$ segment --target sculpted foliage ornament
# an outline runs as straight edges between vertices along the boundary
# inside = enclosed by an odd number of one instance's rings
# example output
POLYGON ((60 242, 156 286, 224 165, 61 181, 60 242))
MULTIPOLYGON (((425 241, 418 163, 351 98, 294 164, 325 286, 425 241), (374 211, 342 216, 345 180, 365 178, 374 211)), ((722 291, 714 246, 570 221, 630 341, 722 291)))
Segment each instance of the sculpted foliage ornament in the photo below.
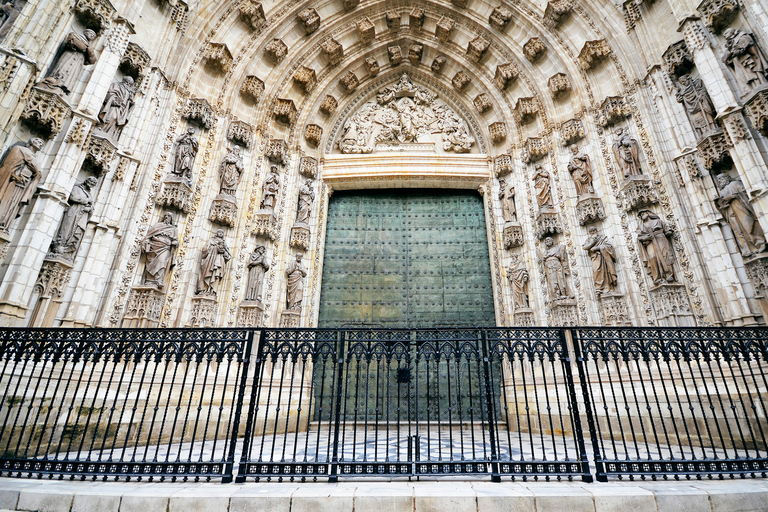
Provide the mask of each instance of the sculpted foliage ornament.
POLYGON ((527 163, 536 162, 548 154, 548 147, 545 138, 541 137, 529 137, 526 141, 523 150, 523 160, 527 163))
POLYGON ((317 147, 320 143, 322 136, 323 131, 322 127, 316 124, 308 124, 305 129, 304 137, 308 144, 312 146, 317 147))
POLYGON ((494 163, 495 173, 497 178, 506 175, 514 171, 513 165, 512 156, 508 154, 503 154, 495 158, 494 163))
POLYGON ((398 65, 402 63, 403 56, 402 54, 402 50, 400 46, 394 45, 396 46, 391 46, 387 48, 388 56, 390 63, 393 67, 398 65))
POLYGON ((375 26, 372 21, 368 18, 364 18, 356 24, 358 39, 360 43, 365 45, 370 43, 374 40, 375 36, 375 26))
POLYGON ((349 71, 340 78, 340 82, 348 94, 352 92, 359 86, 359 80, 353 71, 349 71))
POLYGON ((496 122, 489 125, 489 134, 491 141, 495 144, 499 144, 505 141, 507 136, 507 132, 505 123, 501 122, 496 122))
POLYGON ((563 142, 563 145, 571 145, 583 139, 586 135, 584 125, 580 119, 575 118, 567 121, 562 124, 560 131, 561 138, 563 142))
POLYGON ((295 72, 293 76, 293 82, 301 89, 304 94, 309 94, 313 91, 317 81, 316 72, 312 69, 305 66, 300 66, 295 72))
POLYGON ((516 122, 520 124, 524 124, 534 120, 538 113, 538 106, 534 97, 522 97, 518 99, 513 112, 516 122))
POLYGON ((434 58, 430 68, 434 73, 439 74, 441 73, 447 61, 445 57, 441 55, 439 55, 434 58))
POLYGON ((463 71, 458 71, 455 75, 452 80, 452 84, 455 89, 459 91, 463 91, 467 87, 471 81, 471 77, 463 71))
POLYGON ((364 61, 368 74, 369 78, 373 78, 373 77, 377 76, 380 70, 380 66, 378 62, 375 57, 369 55, 364 61))

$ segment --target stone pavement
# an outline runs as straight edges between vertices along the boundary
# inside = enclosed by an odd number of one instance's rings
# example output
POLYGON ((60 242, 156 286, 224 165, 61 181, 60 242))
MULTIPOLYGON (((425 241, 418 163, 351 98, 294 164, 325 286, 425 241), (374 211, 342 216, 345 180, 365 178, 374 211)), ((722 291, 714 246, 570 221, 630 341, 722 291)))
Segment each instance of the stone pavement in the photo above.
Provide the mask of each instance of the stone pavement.
POLYGON ((247 483, 243 484, 191 483, 92 482, 0 478, 0 511, 81 512, 398 512, 731 512, 768 512, 768 480, 686 481, 647 481, 595 483, 569 482, 502 482, 454 480, 426 481, 345 481, 337 484, 323 483, 247 483))

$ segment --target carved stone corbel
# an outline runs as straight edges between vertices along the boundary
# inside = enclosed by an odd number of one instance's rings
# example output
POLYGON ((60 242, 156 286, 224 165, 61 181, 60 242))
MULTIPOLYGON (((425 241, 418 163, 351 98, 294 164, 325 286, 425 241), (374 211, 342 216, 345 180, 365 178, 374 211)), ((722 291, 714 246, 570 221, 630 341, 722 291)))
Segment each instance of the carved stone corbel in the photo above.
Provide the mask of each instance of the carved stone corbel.
POLYGON ((401 21, 401 16, 398 11, 394 10, 388 10, 385 14, 385 19, 388 29, 393 31, 397 31, 400 29, 401 21))
POLYGON ((413 30, 413 29, 420 30, 423 26, 426 17, 424 9, 416 7, 414 7, 409 15, 409 28, 413 30))
POLYGON ((21 115, 21 121, 37 134, 46 139, 50 139, 60 132, 66 119, 70 117, 72 113, 71 107, 57 93, 38 87, 32 87, 30 94, 29 99, 21 115))
POLYGON ((359 80, 353 71, 349 71, 340 78, 340 82, 343 87, 347 93, 351 93, 357 88, 359 84, 359 80))
POLYGON ((434 73, 439 74, 441 73, 447 61, 445 57, 441 55, 439 55, 434 58, 430 68, 434 73))
POLYGON ((452 80, 452 84, 455 89, 459 91, 463 91, 467 87, 471 81, 471 77, 467 73, 463 71, 458 71, 454 76, 452 80))
POLYGON ((394 46, 390 46, 387 48, 388 58, 392 67, 396 66, 402 63, 403 56, 402 55, 402 50, 400 46, 396 45, 394 46))
POLYGON ((548 87, 553 98, 556 99, 561 96, 567 94, 571 91, 572 87, 569 77, 564 73, 557 73, 548 79, 548 87))
POLYGON ((234 143, 249 149, 253 138, 253 128, 250 124, 237 120, 230 124, 227 134, 227 139, 234 143))
POLYGON ((488 95, 484 93, 480 93, 473 101, 473 103, 477 111, 482 114, 492 109, 493 105, 488 95))
POLYGON ((297 110, 293 100, 290 99, 276 98, 273 114, 274 118, 279 122, 289 125, 291 125, 295 122, 297 115, 297 110))
POLYGON ((380 70, 380 66, 378 62, 375 57, 369 55, 364 61, 368 74, 370 78, 377 76, 380 70))
POLYGON ((233 62, 233 57, 229 49, 225 43, 210 42, 207 47, 203 55, 203 58, 208 68, 212 69, 221 74, 226 74, 229 70, 233 62))
POLYGON ((496 67, 494 78, 496 84, 499 89, 504 90, 514 83, 520 73, 516 65, 512 62, 506 62, 508 63, 501 64, 496 67))
POLYGON ((252 75, 246 77, 243 82, 240 89, 240 94, 245 97, 250 99, 254 104, 258 104, 265 89, 264 82, 257 77, 252 75))
POLYGON ((605 39, 596 40, 586 41, 578 57, 579 62, 584 70, 590 70, 597 64, 609 56, 613 52, 605 39))
POLYGON ((419 44, 412 44, 409 48, 408 55, 408 59, 412 65, 417 66, 421 61, 422 56, 423 52, 423 45, 419 44))

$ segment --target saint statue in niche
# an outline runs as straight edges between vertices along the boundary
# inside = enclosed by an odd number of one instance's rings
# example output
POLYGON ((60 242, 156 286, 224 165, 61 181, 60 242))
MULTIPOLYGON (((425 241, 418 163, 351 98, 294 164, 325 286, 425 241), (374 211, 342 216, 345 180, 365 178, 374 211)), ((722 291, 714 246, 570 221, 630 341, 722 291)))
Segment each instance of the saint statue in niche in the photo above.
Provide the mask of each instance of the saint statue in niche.
POLYGON ((502 213, 504 219, 506 223, 516 223, 517 221, 515 198, 515 188, 511 184, 507 186, 506 181, 502 178, 499 182, 500 186, 499 198, 501 203, 502 213))
POLYGON ((648 209, 639 211, 640 222, 638 228, 638 242, 639 254, 648 274, 656 286, 665 282, 671 283, 676 282, 674 267, 674 254, 670 239, 673 233, 662 219, 648 209))
POLYGON ((191 187, 193 178, 192 173, 192 169, 196 155, 198 151, 198 141, 195 136, 195 128, 189 127, 186 133, 179 137, 176 141, 177 145, 174 162, 174 166, 171 173, 186 184, 191 187))
POLYGON ((68 201, 69 205, 64 214, 58 232, 51 245, 51 256, 62 258, 73 261, 78 248, 87 227, 87 223, 93 208, 93 200, 92 190, 99 181, 92 175, 82 182, 75 185, 70 194, 68 201))
POLYGON ((619 128, 616 132, 616 138, 613 147, 613 151, 615 159, 625 178, 637 175, 642 175, 639 159, 639 148, 636 140, 623 130, 623 128, 619 128))
POLYGON ((286 270, 287 280, 287 310, 297 312, 301 310, 303 297, 304 279, 307 273, 301 262, 302 258, 302 253, 296 253, 296 259, 290 264, 286 270))
POLYGON ((716 200, 717 206, 730 226, 743 257, 747 257, 766 251, 766 241, 764 233, 758 221, 757 216, 749 200, 746 190, 741 182, 733 179, 726 174, 721 174, 716 177, 720 197, 716 200))
POLYGON ((250 301, 261 301, 263 282, 266 271, 270 268, 270 264, 265 255, 266 249, 264 245, 257 245, 250 257, 247 265, 248 269, 247 288, 246 286, 245 300, 250 301))
POLYGON ((766 84, 768 80, 768 75, 766 71, 766 62, 756 45, 751 33, 732 28, 728 28, 722 33, 726 40, 723 61, 732 70, 743 96, 751 92, 755 87, 766 84))
POLYGON ((574 298, 570 290, 568 284, 568 277, 569 273, 566 250, 564 246, 560 244, 556 245, 551 237, 547 237, 545 240, 546 251, 542 257, 549 291, 549 295, 552 300, 574 298))
POLYGON ((534 185, 536 192, 537 203, 538 203, 540 209, 552 209, 554 206, 551 191, 550 174, 539 163, 535 167, 535 174, 533 175, 534 185))
POLYGON ((222 160, 220 167, 220 176, 221 182, 220 193, 234 197, 240 182, 244 166, 240 146, 235 146, 229 150, 227 154, 222 160))
POLYGON ((148 231, 141 243, 141 250, 147 261, 144 271, 142 284, 155 287, 161 291, 164 287, 165 278, 169 270, 175 266, 175 251, 179 244, 177 227, 173 223, 173 214, 166 212, 162 217, 161 221, 153 225, 148 231))
POLYGON ((296 223, 308 225, 311 212, 311 207, 315 196, 312 187, 312 180, 309 179, 300 186, 297 214, 296 223))
POLYGON ((592 226, 589 229, 589 237, 582 246, 584 250, 588 252, 592 264, 593 278, 597 295, 610 294, 615 293, 618 279, 616 268, 616 256, 612 241, 606 236, 599 233, 596 227, 592 226))
POLYGON ((593 175, 589 156, 579 151, 579 147, 574 144, 571 148, 572 156, 567 168, 572 177, 576 187, 577 197, 594 193, 593 182, 593 175))
POLYGON ((43 139, 33 138, 27 143, 20 143, 11 147, 0 163, 0 231, 8 233, 11 224, 17 216, 21 205, 28 203, 35 191, 41 176, 36 157, 36 153, 43 148, 43 139))
POLYGON ((693 78, 688 75, 682 75, 679 79, 679 83, 677 87, 676 96, 677 101, 683 105, 691 123, 699 136, 709 131, 718 129, 715 119, 717 115, 709 95, 702 82, 699 78, 693 78))
POLYGON ((529 308, 529 297, 528 292, 529 274, 522 260, 515 253, 511 257, 511 264, 507 269, 508 278, 512 291, 512 295, 513 311, 529 308))
POLYGON ((217 296, 214 287, 224 276, 224 267, 231 258, 231 254, 226 242, 224 235, 224 230, 219 229, 203 248, 199 273, 197 281, 196 294, 200 296, 217 296))
POLYGON ((96 39, 96 33, 89 29, 84 31, 82 36, 73 32, 69 34, 62 45, 61 54, 45 82, 49 88, 60 88, 68 97, 73 92, 79 81, 85 65, 96 63, 96 55, 91 43, 96 39))
POLYGON ((280 178, 276 166, 271 166, 268 174, 265 179, 263 187, 262 201, 260 207, 263 210, 273 211, 276 203, 277 195, 279 191, 280 178))
POLYGON ((134 106, 133 97, 135 93, 134 81, 132 77, 126 75, 121 82, 113 83, 110 87, 102 107, 99 113, 99 123, 96 127, 114 140, 118 139, 124 127, 128 122, 129 118, 134 106))

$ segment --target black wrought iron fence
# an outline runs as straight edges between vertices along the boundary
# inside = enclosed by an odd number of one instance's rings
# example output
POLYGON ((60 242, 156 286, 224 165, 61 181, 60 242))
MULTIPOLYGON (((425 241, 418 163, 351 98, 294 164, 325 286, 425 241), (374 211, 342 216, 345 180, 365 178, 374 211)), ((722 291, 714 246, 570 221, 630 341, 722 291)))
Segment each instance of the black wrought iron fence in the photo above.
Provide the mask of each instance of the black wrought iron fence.
POLYGON ((768 386, 768 329, 495 328, 406 330, 365 329, 163 330, 0 330, 0 475, 167 479, 303 479, 330 479, 358 477, 440 477, 582 479, 617 477, 766 476, 768 468, 766 405, 768 386))

